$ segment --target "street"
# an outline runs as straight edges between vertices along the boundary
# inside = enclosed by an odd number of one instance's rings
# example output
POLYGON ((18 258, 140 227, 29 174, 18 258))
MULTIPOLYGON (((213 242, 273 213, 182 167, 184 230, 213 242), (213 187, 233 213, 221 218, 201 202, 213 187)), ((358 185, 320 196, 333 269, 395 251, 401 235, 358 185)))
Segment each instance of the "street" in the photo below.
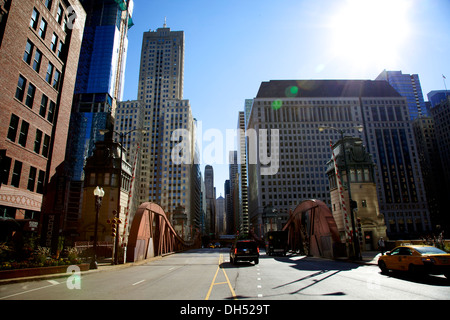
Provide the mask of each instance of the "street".
POLYGON ((258 266, 251 263, 239 263, 233 266, 229 261, 229 249, 221 249, 197 249, 171 255, 145 263, 128 267, 114 268, 106 271, 83 273, 79 279, 73 277, 15 283, 0 285, 0 300, 105 300, 228 300, 294 300, 367 300, 390 299, 413 300, 417 299, 436 300, 450 298, 450 282, 442 276, 428 276, 414 280, 402 274, 381 275, 378 267, 374 265, 360 265, 355 263, 294 255, 283 257, 269 257, 262 251, 258 266))

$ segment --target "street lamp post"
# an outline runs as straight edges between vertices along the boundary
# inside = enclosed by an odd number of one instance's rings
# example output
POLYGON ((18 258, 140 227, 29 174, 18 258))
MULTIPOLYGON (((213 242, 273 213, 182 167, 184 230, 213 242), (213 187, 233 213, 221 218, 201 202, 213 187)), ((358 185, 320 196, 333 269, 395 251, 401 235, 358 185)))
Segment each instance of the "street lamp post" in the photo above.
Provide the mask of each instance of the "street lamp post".
MULTIPOLYGON (((122 173, 123 150, 124 137, 129 134, 136 131, 141 131, 139 132, 143 133, 147 132, 143 129, 134 129, 124 133, 113 130, 105 129, 98 130, 102 136, 106 134, 106 133, 111 132, 118 134, 120 138, 120 160, 119 164, 118 183, 117 203, 116 216, 117 219, 120 219, 120 207, 121 209, 120 202, 121 195, 122 173)), ((118 259, 119 237, 119 231, 118 229, 115 237, 114 250, 114 258, 112 264, 118 265, 118 259)))
POLYGON ((95 201, 96 214, 95 219, 94 232, 93 257, 90 264, 90 269, 96 269, 98 268, 97 263, 97 257, 96 253, 97 249, 97 240, 98 234, 97 236, 98 226, 98 219, 99 213, 102 203, 102 199, 105 193, 102 188, 99 188, 98 185, 94 191, 95 201))
MULTIPOLYGON (((320 133, 327 129, 333 130, 339 132, 341 137, 341 142, 343 150, 344 165, 346 173, 347 179, 347 188, 348 192, 350 209, 350 213, 352 228, 352 239, 354 251, 355 256, 360 260, 362 260, 361 256, 361 252, 360 248, 359 241, 356 235, 356 230, 354 212, 352 202, 351 190, 350 181, 350 174, 347 162, 346 155, 345 147, 344 134, 346 130, 329 126, 321 126, 318 128, 320 133)), ((355 129, 362 133, 363 129, 363 125, 357 125, 359 126, 350 127, 350 129, 355 129)))

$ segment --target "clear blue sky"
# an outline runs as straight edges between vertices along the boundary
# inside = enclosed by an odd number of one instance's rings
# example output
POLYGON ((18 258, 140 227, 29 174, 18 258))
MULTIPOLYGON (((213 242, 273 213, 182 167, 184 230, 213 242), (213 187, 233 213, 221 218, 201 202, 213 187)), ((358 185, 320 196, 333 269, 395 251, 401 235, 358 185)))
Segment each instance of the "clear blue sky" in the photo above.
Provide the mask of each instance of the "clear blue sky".
MULTIPOLYGON (((443 73, 447 79, 447 87, 450 88, 450 0, 444 0, 224 0, 134 0, 133 26, 130 30, 125 85, 124 100, 132 100, 137 98, 140 57, 143 32, 161 27, 167 16, 167 26, 173 31, 185 31, 185 52, 184 99, 189 99, 194 117, 202 122, 203 132, 209 129, 219 129, 225 135, 225 130, 237 128, 238 112, 243 111, 245 99, 254 98, 262 81, 281 79, 373 79, 384 69, 419 74, 425 101, 428 91, 444 89, 443 73)), ((224 195, 223 185, 228 176, 228 165, 215 165, 215 185, 217 189, 217 196, 224 195)), ((203 141, 204 148, 212 142, 203 141)), ((206 164, 202 163, 202 173, 206 164)))

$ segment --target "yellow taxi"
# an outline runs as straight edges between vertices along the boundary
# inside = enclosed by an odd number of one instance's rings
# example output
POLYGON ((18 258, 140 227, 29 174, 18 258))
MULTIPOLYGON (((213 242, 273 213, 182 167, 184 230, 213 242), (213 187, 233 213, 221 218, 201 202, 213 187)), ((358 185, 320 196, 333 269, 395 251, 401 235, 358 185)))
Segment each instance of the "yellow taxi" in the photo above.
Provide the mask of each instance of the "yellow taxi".
POLYGON ((382 272, 382 273, 386 273, 390 270, 408 271, 410 273, 414 275, 421 274, 444 274, 450 281, 450 254, 433 246, 417 245, 403 245, 395 248, 380 257, 378 261, 378 265, 382 272))

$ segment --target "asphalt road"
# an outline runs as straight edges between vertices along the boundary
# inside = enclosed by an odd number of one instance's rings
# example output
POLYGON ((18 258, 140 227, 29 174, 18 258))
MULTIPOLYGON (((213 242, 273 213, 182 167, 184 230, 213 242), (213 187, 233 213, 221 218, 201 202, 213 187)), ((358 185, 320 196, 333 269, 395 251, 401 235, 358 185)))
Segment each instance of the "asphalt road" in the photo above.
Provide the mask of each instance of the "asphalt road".
POLYGON ((112 268, 107 271, 88 273, 66 278, 25 282, 0 285, 0 300, 160 300, 205 300, 238 301, 258 300, 262 302, 269 300, 371 300, 386 299, 409 300, 440 300, 450 299, 450 282, 442 276, 428 276, 414 280, 402 274, 382 275, 376 265, 361 265, 347 262, 300 256, 270 257, 262 253, 259 264, 243 263, 232 265, 229 261, 228 249, 222 249, 199 249, 171 255, 163 258, 139 265, 122 268, 112 268))

